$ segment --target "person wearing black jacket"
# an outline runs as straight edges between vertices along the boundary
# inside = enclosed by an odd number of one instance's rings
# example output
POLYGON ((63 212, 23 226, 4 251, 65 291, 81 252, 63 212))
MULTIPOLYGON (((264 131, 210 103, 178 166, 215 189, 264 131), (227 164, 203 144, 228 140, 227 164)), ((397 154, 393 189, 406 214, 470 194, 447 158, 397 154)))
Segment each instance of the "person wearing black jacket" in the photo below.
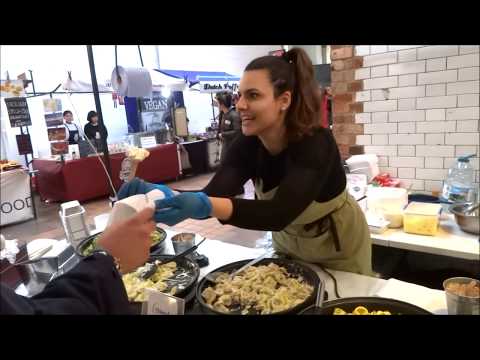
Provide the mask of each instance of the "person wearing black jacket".
POLYGON ((152 220, 153 209, 147 208, 126 221, 110 226, 102 235, 98 241, 99 251, 84 259, 73 269, 50 282, 41 293, 29 298, 18 295, 11 289, 0 283, 0 314, 10 315, 17 314, 78 314, 131 314, 131 309, 126 291, 120 274, 129 272, 144 264, 148 258, 151 241, 150 234, 156 227, 152 220))
POLYGON ((98 123, 98 114, 94 111, 90 111, 87 116, 88 123, 84 126, 84 133, 87 138, 94 143, 98 151, 102 151, 102 139, 107 141, 108 134, 107 130, 105 126, 98 123))
POLYGON ((232 94, 228 92, 224 91, 216 94, 216 99, 220 113, 218 133, 217 136, 222 141, 221 162, 223 162, 228 151, 233 141, 241 132, 241 122, 240 117, 232 103, 232 94))
MULTIPOLYGON (((226 155, 228 152, 234 140, 241 132, 241 122, 240 117, 233 105, 233 98, 231 92, 223 91, 216 94, 216 100, 220 112, 219 121, 219 126, 217 136, 221 142, 221 150, 220 161, 221 163, 225 162, 226 155)), ((242 184, 234 194, 238 195, 244 194, 244 188, 242 184)))

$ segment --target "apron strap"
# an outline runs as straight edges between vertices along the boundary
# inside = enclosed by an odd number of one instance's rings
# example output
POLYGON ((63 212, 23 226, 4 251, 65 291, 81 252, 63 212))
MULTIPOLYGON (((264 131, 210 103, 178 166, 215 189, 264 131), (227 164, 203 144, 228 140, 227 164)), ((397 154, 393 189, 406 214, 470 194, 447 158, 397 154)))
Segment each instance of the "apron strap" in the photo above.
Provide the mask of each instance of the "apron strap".
POLYGON ((334 245, 337 252, 341 252, 341 248, 337 229, 336 224, 333 218, 332 214, 342 208, 346 204, 347 200, 345 200, 342 205, 338 208, 332 211, 323 217, 311 223, 304 225, 304 231, 308 231, 317 226, 318 230, 315 236, 319 236, 323 232, 324 224, 325 220, 329 219, 330 227, 332 233, 334 245))
POLYGON ((340 243, 339 239, 336 225, 331 213, 328 215, 329 221, 330 219, 330 224, 332 232, 334 244, 336 251, 339 252, 341 251, 340 243))

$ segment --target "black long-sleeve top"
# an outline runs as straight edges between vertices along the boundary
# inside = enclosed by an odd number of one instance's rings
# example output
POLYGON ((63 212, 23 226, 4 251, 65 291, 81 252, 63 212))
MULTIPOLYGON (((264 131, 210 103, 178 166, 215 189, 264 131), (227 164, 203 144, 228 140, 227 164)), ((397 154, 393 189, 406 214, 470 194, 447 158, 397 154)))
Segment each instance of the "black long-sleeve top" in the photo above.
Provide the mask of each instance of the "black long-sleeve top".
POLYGON ((279 154, 271 156, 258 137, 240 135, 233 142, 224 162, 210 182, 203 191, 208 195, 215 197, 232 197, 240 186, 250 179, 262 179, 264 193, 278 186, 275 196, 270 200, 252 200, 232 198, 233 206, 233 212, 231 218, 223 223, 254 230, 262 230, 279 231, 285 228, 307 208, 312 201, 325 202, 330 200, 339 195, 346 188, 346 178, 341 159, 334 137, 329 129, 320 128, 314 131, 313 135, 304 137, 301 141, 289 144, 287 148, 279 154))
POLYGON ((232 106, 226 114, 221 114, 220 124, 218 132, 220 134, 221 132, 223 139, 229 142, 238 134, 241 132, 241 120, 239 114, 232 106))
POLYGON ((17 294, 11 289, 0 283, 0 314, 127 314, 131 314, 127 294, 120 275, 116 269, 112 257, 101 254, 95 254, 83 260, 74 268, 67 273, 55 279, 45 287, 43 291, 31 298, 24 297, 17 294))
POLYGON ((91 123, 87 123, 84 127, 84 134, 90 139, 95 139, 96 137, 96 132, 100 133, 101 138, 106 139, 107 139, 108 135, 108 134, 107 130, 105 126, 98 125, 92 125, 91 123))

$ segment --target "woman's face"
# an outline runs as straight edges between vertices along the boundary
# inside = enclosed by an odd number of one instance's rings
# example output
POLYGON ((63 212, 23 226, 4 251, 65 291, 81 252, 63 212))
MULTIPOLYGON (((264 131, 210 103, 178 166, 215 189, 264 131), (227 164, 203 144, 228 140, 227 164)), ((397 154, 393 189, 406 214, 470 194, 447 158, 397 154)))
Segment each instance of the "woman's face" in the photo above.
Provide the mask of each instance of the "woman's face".
POLYGON ((237 103, 236 107, 241 117, 243 134, 247 136, 255 135, 259 135, 283 124, 285 114, 290 104, 291 95, 288 91, 275 98, 273 86, 270 81, 268 70, 252 70, 244 72, 240 82, 239 91, 240 98, 237 103))
POLYGON ((91 118, 91 123, 93 124, 97 124, 98 122, 98 116, 94 116, 92 117, 91 118))
POLYGON ((66 113, 64 117, 65 121, 70 124, 71 122, 72 124, 73 119, 73 115, 70 113, 66 113))

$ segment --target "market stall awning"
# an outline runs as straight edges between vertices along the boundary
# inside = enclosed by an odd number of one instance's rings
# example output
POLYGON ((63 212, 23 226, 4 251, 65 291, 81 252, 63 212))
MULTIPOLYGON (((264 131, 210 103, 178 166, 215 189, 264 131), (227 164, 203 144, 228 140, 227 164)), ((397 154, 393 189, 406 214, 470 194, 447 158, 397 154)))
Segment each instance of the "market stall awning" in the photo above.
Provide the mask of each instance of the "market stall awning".
MULTIPOLYGON (((187 85, 185 81, 181 78, 173 77, 157 71, 154 69, 148 69, 152 80, 152 86, 154 91, 159 91, 163 88, 168 88, 173 91, 183 91, 187 85)), ((91 83, 87 81, 77 80, 72 80, 68 75, 67 78, 62 85, 63 90, 74 92, 92 92, 92 87, 91 83)), ((102 84, 98 84, 99 92, 112 92, 114 91, 109 80, 105 85, 102 84)))

